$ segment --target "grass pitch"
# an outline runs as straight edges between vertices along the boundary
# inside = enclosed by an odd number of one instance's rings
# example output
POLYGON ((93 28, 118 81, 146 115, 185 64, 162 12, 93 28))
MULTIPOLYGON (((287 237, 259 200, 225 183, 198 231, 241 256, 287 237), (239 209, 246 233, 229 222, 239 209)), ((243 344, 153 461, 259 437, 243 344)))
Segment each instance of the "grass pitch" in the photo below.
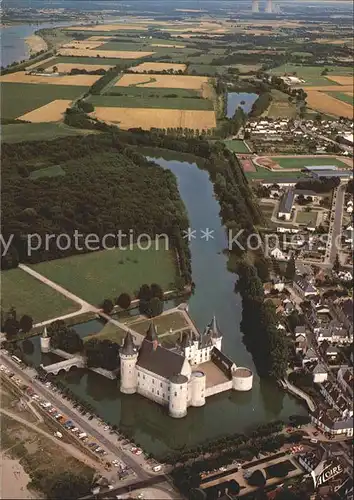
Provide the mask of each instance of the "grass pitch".
POLYGON ((329 95, 343 102, 353 105, 354 103, 353 95, 345 94, 347 93, 337 92, 330 92, 329 95))
POLYGON ((247 147, 244 142, 245 141, 239 140, 225 140, 224 142, 227 147, 227 148, 236 153, 250 153, 249 149, 247 147))
POLYGON ((303 158, 300 156, 297 157, 295 156, 293 157, 272 157, 272 160, 276 163, 282 168, 293 169, 297 169, 301 170, 307 166, 313 166, 332 165, 336 166, 340 168, 348 168, 348 165, 336 158, 328 157, 309 157, 303 158))
POLYGON ((131 250, 124 250, 116 249, 99 251, 41 263, 33 266, 35 270, 82 298, 94 305, 98 305, 106 298, 116 298, 122 291, 134 295, 143 283, 159 283, 164 290, 173 290, 176 272, 173 250, 165 251, 162 239, 160 243, 161 250, 155 250, 155 244, 151 249, 144 251, 135 247, 131 250))
POLYGON ((32 316, 35 323, 50 319, 59 316, 78 310, 79 306, 51 288, 37 280, 21 269, 13 269, 1 272, 1 285, 2 307, 5 312, 12 307, 16 308, 18 317, 24 314, 28 314, 32 316))

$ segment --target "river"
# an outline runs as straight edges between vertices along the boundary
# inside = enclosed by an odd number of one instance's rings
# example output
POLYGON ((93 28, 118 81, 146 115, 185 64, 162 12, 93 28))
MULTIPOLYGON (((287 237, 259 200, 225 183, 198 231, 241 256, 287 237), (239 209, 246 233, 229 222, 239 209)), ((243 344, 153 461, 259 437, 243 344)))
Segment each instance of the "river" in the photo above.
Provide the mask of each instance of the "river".
MULTIPOLYGON (((168 417, 164 408, 137 395, 130 396, 120 394, 117 382, 105 379, 94 373, 82 370, 65 375, 65 380, 72 390, 93 405, 105 420, 131 432, 136 442, 148 451, 160 453, 198 443, 224 434, 246 431, 252 426, 281 418, 285 419, 292 414, 307 414, 306 410, 301 403, 281 390, 274 384, 260 380, 257 375, 250 355, 244 347, 240 330, 241 310, 240 297, 234 293, 235 275, 227 271, 227 260, 223 252, 226 246, 225 232, 219 217, 219 205, 213 194, 213 188, 206 171, 201 170, 189 157, 170 152, 154 154, 149 152, 150 157, 161 166, 169 169, 176 175, 181 196, 187 209, 191 227, 196 233, 197 238, 191 238, 192 267, 193 279, 196 285, 195 293, 189 300, 189 311, 198 328, 203 329, 215 313, 223 336, 223 351, 239 365, 250 367, 254 372, 254 383, 252 391, 246 393, 228 392, 207 399, 206 405, 202 408, 189 408, 187 417, 178 421, 168 417), (208 229, 213 232, 209 241, 202 239, 200 231, 208 229)), ((87 335, 100 329, 100 324, 94 320, 78 327, 79 335, 87 335)), ((33 339, 36 354, 30 357, 37 362, 40 358, 38 337, 33 339)))
POLYGON ((73 23, 65 22, 56 22, 52 23, 41 23, 21 24, 17 24, 0 28, 1 50, 1 66, 5 67, 14 62, 29 59, 30 51, 25 39, 34 34, 38 29, 52 28, 60 26, 67 26, 73 23))

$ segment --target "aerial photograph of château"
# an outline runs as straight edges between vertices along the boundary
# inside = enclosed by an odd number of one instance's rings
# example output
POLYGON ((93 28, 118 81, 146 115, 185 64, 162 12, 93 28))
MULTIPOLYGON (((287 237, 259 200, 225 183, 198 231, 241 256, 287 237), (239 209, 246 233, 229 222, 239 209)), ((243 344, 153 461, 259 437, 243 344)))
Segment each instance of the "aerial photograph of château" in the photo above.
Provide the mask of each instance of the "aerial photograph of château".
POLYGON ((353 392, 354 386, 353 329, 354 87, 353 2, 349 0, 86 0, 2 0, 1 5, 1 119, 0 424, 1 442, 0 497, 5 500, 354 500, 353 467, 353 392))

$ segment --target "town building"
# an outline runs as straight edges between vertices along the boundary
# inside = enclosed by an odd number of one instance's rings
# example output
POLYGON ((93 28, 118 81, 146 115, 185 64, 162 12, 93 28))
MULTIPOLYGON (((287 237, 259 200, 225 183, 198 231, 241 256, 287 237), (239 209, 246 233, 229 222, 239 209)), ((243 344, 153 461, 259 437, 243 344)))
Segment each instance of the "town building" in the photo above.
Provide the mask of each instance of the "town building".
POLYGON ((239 367, 222 352, 222 337, 214 317, 203 333, 192 331, 184 332, 182 339, 171 350, 161 346, 154 326, 152 322, 140 347, 134 345, 132 336, 128 331, 120 351, 121 369, 120 389, 122 393, 131 394, 137 393, 163 406, 167 406, 171 417, 178 418, 185 417, 189 406, 199 407, 204 405, 207 397, 229 390, 246 391, 252 389, 253 375, 249 368, 239 367))
POLYGON ((305 299, 305 298, 314 296, 318 295, 318 291, 317 290, 307 279, 302 277, 303 276, 295 276, 295 278, 293 282, 293 285, 294 289, 298 292, 301 297, 305 299))

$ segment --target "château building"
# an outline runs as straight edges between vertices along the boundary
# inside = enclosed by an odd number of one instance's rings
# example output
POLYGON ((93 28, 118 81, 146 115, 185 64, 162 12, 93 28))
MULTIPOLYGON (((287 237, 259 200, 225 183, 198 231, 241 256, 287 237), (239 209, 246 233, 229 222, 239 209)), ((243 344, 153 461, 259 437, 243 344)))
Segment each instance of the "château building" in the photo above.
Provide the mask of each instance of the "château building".
POLYGON ((185 417, 189 406, 200 407, 204 405, 207 397, 229 390, 246 391, 252 389, 253 373, 247 368, 239 367, 222 352, 222 335, 214 318, 201 335, 195 331, 185 331, 182 338, 172 349, 168 349, 160 344, 154 324, 151 324, 142 343, 139 347, 135 345, 131 333, 127 333, 120 351, 121 368, 120 391, 126 394, 132 394, 137 393, 161 405, 168 407, 170 416, 177 418, 185 417))

